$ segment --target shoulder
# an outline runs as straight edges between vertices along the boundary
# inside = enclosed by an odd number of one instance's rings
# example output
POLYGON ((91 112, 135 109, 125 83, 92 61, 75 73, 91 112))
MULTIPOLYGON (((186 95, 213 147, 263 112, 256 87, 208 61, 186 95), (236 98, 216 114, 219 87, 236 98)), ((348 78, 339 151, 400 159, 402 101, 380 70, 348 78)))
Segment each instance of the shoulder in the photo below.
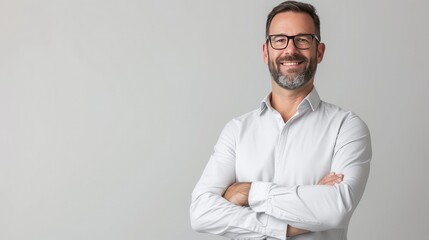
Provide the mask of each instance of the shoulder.
POLYGON ((233 134, 237 134, 244 128, 255 123, 255 122, 259 121, 261 115, 261 111, 260 109, 256 109, 251 111, 244 114, 238 116, 230 120, 225 126, 223 131, 227 131, 233 133, 233 134))
POLYGON ((321 101, 319 108, 320 113, 327 119, 331 122, 336 124, 339 128, 339 133, 345 133, 363 135, 369 135, 369 129, 365 122, 355 113, 352 111, 344 109, 334 104, 329 103, 321 101))
POLYGON ((229 146, 228 149, 235 149, 235 147, 241 133, 246 127, 250 122, 254 122, 255 120, 259 115, 260 111, 257 109, 242 115, 234 118, 227 122, 222 131, 219 137, 218 142, 215 147, 217 150, 218 146, 229 146))

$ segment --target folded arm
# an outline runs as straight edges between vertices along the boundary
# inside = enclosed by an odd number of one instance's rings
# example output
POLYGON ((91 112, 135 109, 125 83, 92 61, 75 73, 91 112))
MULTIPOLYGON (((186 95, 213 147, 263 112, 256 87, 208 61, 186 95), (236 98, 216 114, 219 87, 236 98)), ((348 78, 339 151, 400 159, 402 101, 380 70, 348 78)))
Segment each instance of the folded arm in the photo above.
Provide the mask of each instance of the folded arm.
POLYGON ((200 232, 210 233, 230 238, 263 239, 267 238, 272 239, 285 239, 287 225, 282 221, 265 213, 257 213, 248 207, 238 206, 228 201, 222 197, 227 188, 236 181, 235 164, 235 142, 234 138, 235 130, 234 122, 230 122, 223 130, 215 147, 215 150, 208 163, 192 194, 192 201, 190 209, 191 224, 193 229, 200 232))
POLYGON ((294 227, 311 231, 323 231, 333 229, 342 229, 346 228, 353 212, 361 198, 366 184, 369 173, 371 156, 371 148, 369 131, 364 123, 358 117, 353 117, 345 121, 339 132, 335 146, 331 167, 332 171, 339 172, 344 174, 344 178, 342 182, 333 186, 317 185, 287 186, 282 186, 268 182, 253 182, 249 194, 249 204, 252 209, 257 212, 265 213, 276 218, 287 222, 294 227))
POLYGON ((368 176, 371 156, 371 150, 369 132, 365 125, 360 119, 356 118, 345 124, 338 135, 331 166, 332 171, 345 174, 342 182, 333 186, 321 185, 284 186, 268 182, 253 182, 250 187, 248 200, 248 204, 241 204, 237 205, 223 198, 225 191, 236 181, 235 168, 235 156, 234 123, 229 123, 224 129, 215 147, 215 151, 193 193, 190 211, 192 227, 197 231, 206 232, 232 238, 262 239, 268 236, 277 239, 285 239, 287 230, 297 230, 296 234, 302 233, 303 230, 312 232, 343 228, 347 225, 351 215, 362 196, 368 176))
MULTIPOLYGON (((223 196, 227 200, 232 203, 239 206, 249 206, 248 197, 251 186, 251 182, 237 182, 228 187, 223 196)), ((332 186, 338 183, 342 182, 344 175, 342 174, 336 174, 332 171, 331 173, 322 178, 318 183, 318 185, 325 185, 332 186)), ((292 237, 306 233, 310 232, 307 230, 296 228, 288 224, 286 233, 287 237, 292 237)))

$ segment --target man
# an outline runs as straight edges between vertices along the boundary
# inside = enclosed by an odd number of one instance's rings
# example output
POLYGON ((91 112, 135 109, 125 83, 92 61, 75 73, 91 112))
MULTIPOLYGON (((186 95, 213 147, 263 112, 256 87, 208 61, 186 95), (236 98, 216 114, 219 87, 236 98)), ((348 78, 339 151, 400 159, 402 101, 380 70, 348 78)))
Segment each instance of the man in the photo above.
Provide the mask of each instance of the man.
POLYGON ((342 109, 334 105, 321 101, 313 84, 317 66, 323 59, 325 45, 320 42, 320 21, 312 5, 292 1, 287 1, 274 8, 267 18, 266 31, 266 41, 263 45, 263 55, 272 77, 272 91, 263 101, 259 108, 229 122, 223 130, 215 147, 214 152, 193 192, 190 211, 192 227, 197 231, 215 234, 234 239, 286 239, 341 240, 347 239, 347 229, 350 218, 362 196, 369 173, 371 154, 370 135, 365 123, 353 113, 342 109))

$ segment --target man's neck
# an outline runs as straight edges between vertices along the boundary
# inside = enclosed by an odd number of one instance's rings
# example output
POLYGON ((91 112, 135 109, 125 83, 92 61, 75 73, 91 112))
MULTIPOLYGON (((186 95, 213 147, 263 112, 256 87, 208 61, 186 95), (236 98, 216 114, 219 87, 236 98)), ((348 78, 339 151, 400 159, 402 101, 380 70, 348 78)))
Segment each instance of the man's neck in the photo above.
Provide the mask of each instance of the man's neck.
POLYGON ((298 89, 292 90, 288 90, 283 88, 279 86, 276 82, 272 81, 272 92, 270 102, 271 100, 271 106, 280 113, 282 117, 284 122, 287 122, 296 113, 298 106, 302 101, 312 90, 314 86, 313 84, 313 80, 310 80, 307 84, 298 89))

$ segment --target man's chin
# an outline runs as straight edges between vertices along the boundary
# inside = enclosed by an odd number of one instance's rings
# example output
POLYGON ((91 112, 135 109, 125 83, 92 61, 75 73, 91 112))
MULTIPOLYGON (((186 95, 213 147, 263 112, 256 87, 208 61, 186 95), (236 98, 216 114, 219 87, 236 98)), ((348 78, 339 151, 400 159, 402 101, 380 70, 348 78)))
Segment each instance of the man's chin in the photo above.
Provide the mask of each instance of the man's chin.
POLYGON ((283 82, 291 84, 296 81, 297 81, 298 78, 300 78, 301 73, 287 73, 289 74, 284 74, 279 76, 279 80, 281 80, 283 82))
POLYGON ((276 81, 277 84, 281 87, 288 90, 294 90, 303 87, 309 81, 304 81, 306 80, 302 78, 302 76, 295 77, 293 78, 289 78, 285 76, 280 76, 276 81))

